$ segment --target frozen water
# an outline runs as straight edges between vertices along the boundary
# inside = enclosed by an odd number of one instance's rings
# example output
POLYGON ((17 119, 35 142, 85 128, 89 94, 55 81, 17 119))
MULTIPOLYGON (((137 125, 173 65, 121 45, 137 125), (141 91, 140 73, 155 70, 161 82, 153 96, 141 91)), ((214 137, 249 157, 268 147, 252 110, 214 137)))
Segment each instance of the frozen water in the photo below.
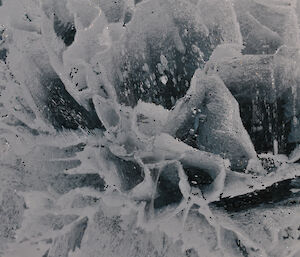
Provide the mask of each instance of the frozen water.
POLYGON ((299 241, 299 144, 300 138, 299 107, 299 28, 300 2, 295 0, 20 0, 1 0, 0 5, 0 257, 71 257, 184 256, 189 257, 212 256, 285 256, 296 257, 300 255, 299 241))

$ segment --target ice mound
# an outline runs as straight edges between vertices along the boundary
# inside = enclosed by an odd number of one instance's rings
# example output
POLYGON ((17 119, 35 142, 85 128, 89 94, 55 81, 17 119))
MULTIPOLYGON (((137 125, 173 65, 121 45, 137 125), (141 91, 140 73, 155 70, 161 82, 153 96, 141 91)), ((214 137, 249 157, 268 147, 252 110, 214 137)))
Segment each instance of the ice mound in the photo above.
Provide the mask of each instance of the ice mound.
POLYGON ((191 86, 188 91, 186 96, 181 101, 176 103, 174 110, 171 112, 168 124, 170 133, 174 134, 183 141, 188 140, 191 136, 195 138, 197 147, 204 150, 218 154, 223 154, 225 158, 229 158, 232 165, 232 169, 236 170, 246 168, 248 159, 256 159, 256 153, 247 132, 245 131, 240 117, 238 104, 221 80, 215 76, 205 75, 203 71, 197 70, 191 82, 191 86))
POLYGON ((299 42, 299 38, 298 19, 296 11, 296 1, 256 1, 246 0, 244 1, 234 1, 234 6, 240 25, 245 47, 244 52, 248 54, 272 54, 282 45, 293 47, 297 46, 299 42))
POLYGON ((188 84, 196 68, 203 65, 217 44, 223 42, 240 43, 241 39, 236 23, 232 7, 227 1, 221 1, 219 9, 213 8, 213 3, 202 1, 198 3, 179 1, 159 1, 143 1, 133 7, 126 7, 132 9, 132 17, 129 23, 109 23, 108 27, 113 41, 110 53, 105 54, 98 60, 104 63, 108 71, 108 80, 115 85, 120 101, 128 105, 135 105, 139 99, 157 103, 169 108, 176 102, 176 95, 182 96, 188 88, 188 84), (223 24, 224 18, 228 24, 223 24))
POLYGON ((298 77, 299 72, 296 64, 299 57, 297 48, 290 48, 286 46, 281 46, 274 54, 262 55, 242 55, 234 50, 237 46, 226 46, 233 52, 224 56, 219 53, 224 51, 221 46, 216 49, 206 67, 206 71, 210 74, 218 74, 240 105, 241 116, 244 124, 253 141, 257 151, 264 152, 272 149, 272 145, 275 139, 278 143, 279 153, 285 153, 290 151, 291 143, 296 142, 292 135, 298 134, 291 131, 297 131, 298 101, 298 92, 297 87, 299 78, 298 77), (268 142, 256 142, 264 138, 268 138, 268 142), (213 58, 215 54, 218 58, 213 58))

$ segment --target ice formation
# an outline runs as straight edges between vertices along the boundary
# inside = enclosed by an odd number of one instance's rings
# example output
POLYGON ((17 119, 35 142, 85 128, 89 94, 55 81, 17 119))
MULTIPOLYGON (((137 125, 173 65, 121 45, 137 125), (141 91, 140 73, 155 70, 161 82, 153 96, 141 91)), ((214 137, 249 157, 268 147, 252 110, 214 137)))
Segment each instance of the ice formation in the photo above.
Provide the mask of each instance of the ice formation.
POLYGON ((184 256, 189 257, 212 256, 285 256, 300 257, 299 236, 299 192, 300 160, 299 85, 299 29, 300 1, 295 0, 0 0, 0 256, 7 257, 71 257, 184 256))

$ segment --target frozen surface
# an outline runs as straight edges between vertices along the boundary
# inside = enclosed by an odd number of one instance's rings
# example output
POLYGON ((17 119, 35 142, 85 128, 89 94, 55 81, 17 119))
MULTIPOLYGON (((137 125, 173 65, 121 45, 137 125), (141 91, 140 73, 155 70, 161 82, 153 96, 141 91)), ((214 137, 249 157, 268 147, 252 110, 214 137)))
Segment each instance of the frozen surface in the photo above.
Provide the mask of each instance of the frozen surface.
POLYGON ((299 31, 300 1, 293 0, 7 0, 0 0, 0 257, 138 257, 147 256, 192 257, 211 256, 300 257, 299 231, 300 153, 300 72, 299 31))

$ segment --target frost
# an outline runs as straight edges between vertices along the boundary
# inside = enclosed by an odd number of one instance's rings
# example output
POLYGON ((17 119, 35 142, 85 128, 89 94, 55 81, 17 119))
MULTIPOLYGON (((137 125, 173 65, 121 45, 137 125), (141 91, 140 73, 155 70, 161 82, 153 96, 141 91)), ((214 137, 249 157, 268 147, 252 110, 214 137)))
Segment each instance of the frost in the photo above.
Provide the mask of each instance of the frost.
POLYGON ((257 0, 118 0, 114 1, 102 0, 2 0, 0 6, 0 254, 7 257, 29 256, 113 256, 296 256, 299 252, 298 240, 299 212, 299 111, 299 1, 257 0))

